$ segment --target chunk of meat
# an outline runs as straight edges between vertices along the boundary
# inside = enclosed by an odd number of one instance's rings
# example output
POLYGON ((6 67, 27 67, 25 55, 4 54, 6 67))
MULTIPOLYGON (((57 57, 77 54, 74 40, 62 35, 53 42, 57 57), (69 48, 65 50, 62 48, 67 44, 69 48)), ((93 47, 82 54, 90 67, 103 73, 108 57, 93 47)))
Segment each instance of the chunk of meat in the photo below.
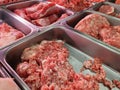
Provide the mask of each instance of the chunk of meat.
POLYGON ((23 52, 23 53, 21 57, 22 60, 25 61, 33 60, 36 55, 37 55, 38 51, 39 45, 36 45, 32 46, 28 48, 26 48, 23 52))
POLYGON ((7 45, 11 43, 20 38, 26 36, 24 34, 16 29, 15 29, 7 24, 6 23, 2 23, 0 26, 0 32, 1 30, 0 35, 0 47, 6 46, 7 45))
POLYGON ((30 19, 25 13, 25 9, 24 8, 22 9, 18 9, 14 10, 15 13, 21 17, 29 21, 30 21, 30 19))
POLYGON ((31 18, 32 19, 37 19, 47 16, 54 14, 60 14, 62 11, 62 9, 58 7, 53 3, 48 3, 46 4, 45 4, 43 8, 34 13, 29 15, 31 18))
POLYGON ((16 69, 17 73, 21 76, 19 77, 27 77, 27 72, 26 71, 29 67, 29 63, 27 62, 22 62, 24 63, 20 63, 17 67, 16 69))
POLYGON ((78 22, 76 26, 74 28, 79 31, 83 32, 96 38, 100 38, 99 37, 98 34, 99 36, 99 31, 104 27, 109 27, 110 24, 106 18, 100 15, 96 14, 91 14, 89 15, 88 15, 78 22))
POLYGON ((19 90, 17 85, 16 84, 13 80, 12 78, 0 78, 0 90, 19 90))
POLYGON ((58 17, 56 14, 52 14, 52 15, 45 17, 35 20, 32 20, 32 23, 39 26, 46 26, 51 24, 56 21, 57 21, 58 17))
POLYGON ((102 40, 106 43, 108 43, 108 44, 118 48, 120 48, 120 26, 112 26, 108 28, 105 28, 101 29, 100 35, 102 40))
POLYGON ((113 6, 107 5, 102 5, 99 9, 100 12, 110 15, 114 14, 114 10, 115 10, 113 6))

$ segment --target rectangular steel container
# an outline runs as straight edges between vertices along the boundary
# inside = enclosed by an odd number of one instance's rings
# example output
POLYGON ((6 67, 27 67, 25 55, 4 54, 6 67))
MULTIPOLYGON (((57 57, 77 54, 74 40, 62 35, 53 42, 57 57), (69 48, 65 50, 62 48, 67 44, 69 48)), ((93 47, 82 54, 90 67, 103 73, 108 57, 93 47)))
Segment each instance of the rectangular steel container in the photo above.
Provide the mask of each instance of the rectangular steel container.
MULTIPOLYGON (((109 2, 102 2, 97 4, 96 4, 90 8, 89 9, 91 10, 98 11, 101 6, 104 5, 109 5, 113 7, 114 7, 114 12, 116 13, 120 13, 120 6, 116 4, 109 2)), ((111 16, 112 16, 112 15, 111 14, 111 16)))
MULTIPOLYGON (((11 76, 15 79, 22 89, 29 90, 29 88, 25 89, 27 86, 16 73, 15 71, 17 66, 21 61, 21 55, 24 49, 31 46, 32 45, 39 43, 44 40, 52 40, 54 39, 61 40, 65 41, 65 45, 68 49, 70 52, 69 61, 73 68, 76 72, 79 72, 82 65, 85 60, 92 59, 95 57, 97 57, 101 59, 105 63, 115 69, 119 71, 120 71, 120 56, 118 53, 114 52, 111 50, 105 47, 100 45, 93 40, 90 39, 86 37, 82 34, 77 33, 76 31, 70 30, 67 28, 61 26, 57 27, 55 25, 53 29, 52 27, 43 31, 44 32, 37 33, 33 36, 27 38, 23 41, 18 43, 12 47, 8 49, 1 52, 0 53, 0 58, 2 61, 2 63, 5 67, 10 74, 11 72, 11 76)), ((114 79, 120 80, 120 76, 118 72, 105 65, 103 65, 104 68, 107 74, 107 78, 111 80, 114 79)), ((108 90, 106 87, 102 86, 101 85, 100 90, 108 90)), ((119 90, 117 89, 112 89, 115 90, 119 90)), ((88 73, 90 72, 86 72, 84 73, 88 73)))
MULTIPOLYGON (((25 36, 15 41, 14 43, 32 34, 35 32, 35 30, 34 28, 31 28, 33 27, 29 25, 32 25, 28 23, 23 20, 20 19, 12 14, 8 11, 6 11, 2 9, 0 9, 0 24, 2 24, 4 22, 16 29, 20 31, 25 34, 25 36)), ((8 46, 8 45, 4 47, 1 47, 0 49, 2 49, 8 46)), ((9 46, 11 44, 10 42, 9 46)), ((37 31, 36 29, 36 31, 36 33, 37 31)), ((12 41, 12 43, 13 43, 13 42, 12 41)))
MULTIPOLYGON (((112 17, 113 16, 107 15, 99 12, 88 10, 84 10, 86 11, 81 12, 71 16, 71 17, 68 18, 70 19, 65 19, 62 23, 62 25, 66 26, 66 27, 78 32, 79 33, 83 33, 74 29, 75 25, 86 16, 90 14, 97 14, 101 15, 106 18, 109 22, 111 26, 113 26, 120 25, 120 19, 112 17)), ((97 42, 105 46, 106 46, 111 49, 117 51, 120 56, 120 49, 117 48, 107 44, 99 40, 98 40, 91 36, 86 34, 84 34, 85 36, 90 38, 91 39, 92 39, 97 42)))

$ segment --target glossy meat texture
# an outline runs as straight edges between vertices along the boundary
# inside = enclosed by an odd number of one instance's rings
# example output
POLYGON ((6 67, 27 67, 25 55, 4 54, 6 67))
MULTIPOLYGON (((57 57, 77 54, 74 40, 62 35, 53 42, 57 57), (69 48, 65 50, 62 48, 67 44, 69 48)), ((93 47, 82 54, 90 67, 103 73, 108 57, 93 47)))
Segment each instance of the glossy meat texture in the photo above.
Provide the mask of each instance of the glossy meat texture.
POLYGON ((45 26, 46 26, 51 24, 58 20, 62 19, 68 16, 70 16, 66 13, 65 12, 62 8, 58 7, 55 3, 47 2, 41 2, 37 4, 35 4, 33 5, 28 7, 14 10, 14 12, 23 18, 38 26, 42 26, 40 27, 45 26), (62 17, 63 14, 66 14, 66 16, 62 17))
POLYGON ((12 78, 0 78, 0 90, 19 90, 18 87, 15 83, 12 78))
POLYGON ((8 23, 2 23, 0 26, 0 47, 1 47, 5 46, 15 41, 16 40, 25 36, 23 33, 16 29, 15 29, 7 24, 8 23))
POLYGON ((76 26, 74 28, 79 31, 83 32, 96 38, 99 38, 99 31, 104 27, 108 27, 110 24, 106 18, 100 15, 96 14, 92 14, 88 15, 78 22, 76 26))
MULTIPOLYGON (((76 73, 73 69, 72 65, 70 64, 68 60, 69 56, 69 52, 67 48, 64 46, 64 42, 60 40, 56 40, 48 41, 44 40, 39 44, 34 45, 25 49, 23 52, 21 57, 22 61, 18 66, 17 65, 16 71, 20 76, 32 90, 88 90, 86 89, 93 90, 99 90, 99 81, 101 84, 101 82, 106 86, 112 89, 113 87, 109 80, 106 80, 106 74, 103 68, 102 67, 102 62, 97 58, 94 59, 94 61, 90 60, 86 61, 83 66, 84 70, 89 69, 95 73, 94 75, 86 74, 82 74, 82 72, 78 73, 76 73)), ((117 84, 119 82, 118 80, 117 84)))

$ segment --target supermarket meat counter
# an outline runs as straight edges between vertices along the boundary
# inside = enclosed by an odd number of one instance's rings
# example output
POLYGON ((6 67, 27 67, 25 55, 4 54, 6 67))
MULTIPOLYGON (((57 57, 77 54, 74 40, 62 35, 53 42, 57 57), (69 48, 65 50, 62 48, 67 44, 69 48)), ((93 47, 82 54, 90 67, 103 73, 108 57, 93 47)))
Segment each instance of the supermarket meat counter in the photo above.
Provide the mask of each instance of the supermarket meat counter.
POLYGON ((89 90, 120 90, 120 28, 120 11, 119 0, 114 1, 112 0, 62 0, 64 1, 56 0, 2 0, 0 3, 0 50, 0 82, 4 83, 0 85, 0 89, 7 90, 11 87, 11 90, 89 90))

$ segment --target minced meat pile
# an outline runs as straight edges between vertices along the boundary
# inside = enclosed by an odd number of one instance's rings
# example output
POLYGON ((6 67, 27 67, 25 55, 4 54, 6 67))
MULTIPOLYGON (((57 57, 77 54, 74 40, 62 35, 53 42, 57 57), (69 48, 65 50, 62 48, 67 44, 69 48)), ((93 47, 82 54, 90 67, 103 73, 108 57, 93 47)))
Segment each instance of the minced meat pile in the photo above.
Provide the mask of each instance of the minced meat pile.
MULTIPOLYGON (((72 65, 68 62, 69 53, 68 49, 64 46, 64 42, 60 40, 56 40, 48 41, 44 40, 39 44, 34 45, 25 49, 22 54, 21 58, 22 62, 17 66, 16 71, 18 74, 26 83, 31 89, 32 90, 99 90, 99 82, 105 83, 103 84, 109 87, 109 88, 113 88, 115 85, 113 85, 113 83, 105 79, 106 75, 106 74, 103 68, 102 67, 101 61, 97 58, 95 58, 95 61, 91 60, 85 61, 83 67, 80 73, 76 73, 73 69, 72 65), (89 69, 94 71, 97 74, 93 75, 87 74, 86 75, 82 74, 82 71, 86 70, 84 69, 89 69)), ((113 81, 116 83, 116 87, 117 86, 120 84, 119 81, 113 81)))

